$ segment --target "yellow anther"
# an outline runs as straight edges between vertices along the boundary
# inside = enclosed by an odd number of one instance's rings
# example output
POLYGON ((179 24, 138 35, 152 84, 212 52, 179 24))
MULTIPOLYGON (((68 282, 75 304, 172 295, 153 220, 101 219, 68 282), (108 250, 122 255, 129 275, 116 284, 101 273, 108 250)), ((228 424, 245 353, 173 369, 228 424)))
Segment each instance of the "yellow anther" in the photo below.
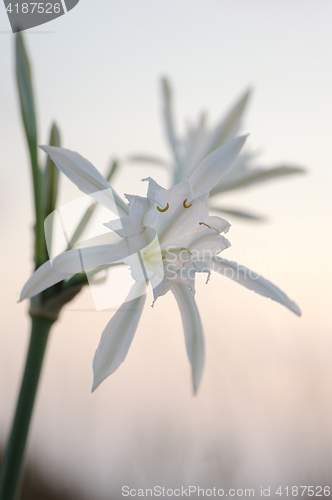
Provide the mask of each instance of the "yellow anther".
POLYGON ((185 208, 189 208, 193 205, 192 204, 188 205, 186 204, 187 200, 186 198, 183 203, 183 207, 185 208))
POLYGON ((209 228, 211 229, 211 227, 207 224, 203 222, 199 222, 199 225, 204 225, 209 228))
POLYGON ((165 260, 166 258, 166 256, 164 254, 162 257, 162 260, 165 260))
POLYGON ((183 247, 181 247, 181 251, 186 251, 191 255, 193 254, 187 249, 183 247))
POLYGON ((169 205, 168 202, 165 208, 163 208, 163 209, 158 206, 157 205, 157 210, 160 212, 165 212, 169 209, 169 205))
POLYGON ((142 233, 146 230, 146 226, 144 226, 143 229, 139 234, 139 235, 144 234, 142 233))

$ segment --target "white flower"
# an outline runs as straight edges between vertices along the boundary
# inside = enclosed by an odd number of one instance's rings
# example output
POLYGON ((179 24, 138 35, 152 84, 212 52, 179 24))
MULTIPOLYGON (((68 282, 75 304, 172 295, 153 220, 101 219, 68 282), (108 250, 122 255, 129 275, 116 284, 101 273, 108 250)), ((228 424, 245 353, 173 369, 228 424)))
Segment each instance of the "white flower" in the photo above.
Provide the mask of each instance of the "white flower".
MULTIPOLYGON (((189 124, 186 135, 182 138, 177 134, 172 111, 172 94, 169 82, 165 77, 162 81, 163 101, 163 111, 164 125, 172 156, 171 162, 147 155, 133 155, 128 159, 135 161, 152 163, 163 166, 170 170, 173 184, 177 184, 184 178, 188 178, 203 159, 212 152, 236 136, 241 128, 243 114, 247 106, 251 92, 249 88, 213 129, 208 129, 206 114, 202 114, 195 123, 189 124)), ((238 189, 275 178, 305 172, 303 168, 291 165, 279 165, 267 168, 251 165, 256 155, 252 153, 245 152, 240 154, 225 174, 210 192, 210 199, 227 191, 238 189)), ((249 211, 230 208, 219 204, 211 207, 211 209, 249 219, 261 219, 262 217, 249 211)))
POLYGON ((148 282, 152 283, 155 300, 169 291, 174 294, 181 313, 188 357, 191 365, 194 393, 198 388, 204 364, 204 341, 202 324, 194 297, 196 272, 205 272, 209 275, 211 270, 218 272, 254 291, 278 302, 301 316, 300 309, 282 291, 262 277, 235 263, 221 258, 217 255, 231 244, 221 233, 227 233, 230 226, 226 220, 208 214, 208 195, 238 155, 245 141, 245 136, 232 140, 206 157, 188 178, 168 190, 161 187, 151 178, 145 179, 149 184, 146 198, 127 194, 129 205, 125 204, 93 166, 78 154, 68 150, 47 146, 42 147, 62 172, 70 178, 81 190, 99 200, 104 205, 114 209, 112 194, 121 216, 121 219, 104 224, 121 237, 119 243, 67 251, 37 269, 22 290, 21 299, 30 297, 82 270, 82 260, 85 270, 120 261, 130 262, 132 276, 135 282, 126 301, 120 307, 105 328, 93 362, 94 379, 93 390, 124 361, 134 336, 144 307, 148 282), (143 258, 136 260, 131 257, 135 252, 143 258), (95 193, 101 189, 103 195, 95 193))

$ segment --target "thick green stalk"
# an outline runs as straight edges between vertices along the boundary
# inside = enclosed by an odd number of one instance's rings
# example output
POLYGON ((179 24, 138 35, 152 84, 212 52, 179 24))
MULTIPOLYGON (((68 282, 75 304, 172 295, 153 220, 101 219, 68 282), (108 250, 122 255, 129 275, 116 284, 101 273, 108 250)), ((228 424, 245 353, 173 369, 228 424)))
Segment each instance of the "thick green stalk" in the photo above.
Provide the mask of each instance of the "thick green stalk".
POLYGON ((23 468, 24 457, 29 428, 32 413, 39 380, 45 351, 47 343, 49 332, 54 320, 47 319, 39 317, 33 317, 30 341, 23 378, 16 408, 16 411, 12 426, 11 432, 3 462, 0 481, 0 500, 17 500, 20 490, 23 468))

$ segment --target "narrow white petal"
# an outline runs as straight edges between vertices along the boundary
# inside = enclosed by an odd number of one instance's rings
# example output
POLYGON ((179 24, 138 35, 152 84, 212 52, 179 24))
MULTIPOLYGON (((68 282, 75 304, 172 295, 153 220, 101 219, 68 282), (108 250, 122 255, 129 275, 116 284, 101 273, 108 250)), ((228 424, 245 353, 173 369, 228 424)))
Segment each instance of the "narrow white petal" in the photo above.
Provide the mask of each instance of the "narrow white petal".
POLYGON ((237 134, 240 127, 241 120, 243 113, 246 108, 251 93, 251 89, 248 89, 235 104, 228 113, 216 127, 210 136, 205 152, 205 156, 213 151, 231 139, 237 134))
POLYGON ((237 217, 254 221, 266 221, 266 216, 262 215, 246 210, 235 208, 224 206, 211 206, 210 204, 210 210, 212 211, 216 211, 228 215, 226 216, 231 215, 237 217))
POLYGON ((118 244, 110 245, 100 245, 83 248, 74 249, 60 254, 52 260, 52 266, 55 272, 75 274, 81 272, 100 266, 111 264, 118 261, 123 261, 129 254, 126 243, 123 239, 118 244))
POLYGON ((118 261, 127 256, 128 252, 124 242, 121 241, 119 244, 109 245, 101 245, 79 249, 70 250, 61 254, 54 259, 45 263, 36 270, 24 286, 21 293, 20 300, 30 298, 65 279, 70 277, 75 274, 96 267, 109 264, 118 261))
POLYGON ((145 163, 154 164, 158 166, 169 168, 170 164, 166 161, 160 158, 152 156, 145 155, 141 155, 137 154, 138 155, 132 155, 128 157, 128 161, 140 163, 145 163))
POLYGON ((99 386, 101 382, 118 368, 124 360, 128 352, 142 314, 146 298, 146 283, 136 283, 132 288, 127 301, 123 303, 106 327, 102 335, 100 343, 94 357, 93 366, 94 378, 92 392, 99 386))
POLYGON ((24 286, 21 292, 20 301, 34 296, 64 279, 68 278, 75 273, 71 273, 59 272, 54 269, 51 264, 51 261, 48 261, 38 268, 29 279, 24 286))
POLYGON ((287 295, 269 281, 253 271, 239 264, 217 257, 213 257, 211 261, 211 269, 233 280, 247 288, 261 295, 278 302, 286 307, 296 314, 301 316, 301 311, 297 304, 288 298, 287 295))
POLYGON ((230 141, 225 144, 207 156, 198 166, 189 178, 194 194, 205 191, 208 192, 217 184, 226 170, 230 167, 242 148, 245 142, 247 136, 241 136, 230 141))
POLYGON ((107 181, 90 162, 77 153, 67 149, 50 146, 38 146, 47 153, 62 173, 64 173, 78 188, 86 194, 90 195, 99 202, 114 212, 114 201, 120 216, 128 215, 128 209, 126 204, 109 184, 107 181))
POLYGON ((187 286, 180 283, 175 283, 171 285, 171 290, 176 298, 181 315, 185 337, 186 347, 189 360, 191 365, 192 373, 192 377, 194 393, 197 392, 203 370, 205 349, 204 346, 204 339, 203 330, 199 313, 194 297, 187 286))
POLYGON ((129 215, 121 218, 121 219, 112 220, 108 223, 105 223, 104 225, 114 231, 120 236, 124 238, 127 238, 141 232, 144 226, 143 219, 144 215, 148 210, 150 205, 150 201, 146 197, 142 197, 138 196, 125 194, 126 198, 127 198, 129 203, 128 207, 129 211, 129 215), (121 227, 119 230, 119 225, 121 227))
POLYGON ((166 78, 162 78, 162 88, 164 103, 164 116, 166 133, 172 150, 175 161, 180 169, 182 163, 179 155, 178 146, 178 139, 177 139, 173 120, 172 105, 172 94, 169 82, 166 78))
MULTIPOLYGON (((182 146, 184 151, 183 158, 183 168, 182 177, 188 177, 202 160, 212 151, 206 151, 206 142, 209 134, 206 128, 206 124, 207 118, 206 113, 202 113, 197 124, 198 125, 189 125, 187 134, 182 141, 182 146)), ((178 177, 182 172, 176 171, 175 176, 178 177)), ((179 177, 177 181, 178 182, 182 179, 179 177)))

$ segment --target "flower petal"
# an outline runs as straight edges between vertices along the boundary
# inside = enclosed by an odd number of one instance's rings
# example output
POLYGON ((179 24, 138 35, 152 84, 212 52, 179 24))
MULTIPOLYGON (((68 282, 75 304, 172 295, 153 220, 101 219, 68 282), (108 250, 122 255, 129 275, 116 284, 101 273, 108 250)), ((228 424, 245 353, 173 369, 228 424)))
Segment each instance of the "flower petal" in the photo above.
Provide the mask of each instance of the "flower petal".
POLYGON ((289 299, 287 295, 269 281, 253 271, 239 264, 217 257, 213 257, 210 264, 213 270, 233 280, 254 292, 278 302, 286 307, 299 316, 301 316, 301 311, 297 304, 289 299))
POLYGON ((36 270, 24 286, 21 293, 20 300, 32 297, 59 282, 77 273, 96 267, 116 262, 121 260, 129 255, 126 243, 122 240, 119 244, 109 245, 101 245, 67 251, 59 255, 55 258, 45 263, 36 270))
POLYGON ((151 207, 144 217, 144 225, 154 228, 163 247, 171 245, 176 246, 179 241, 183 241, 183 237, 198 227, 198 221, 203 221, 208 215, 207 193, 194 198, 191 186, 189 180, 184 180, 180 183, 167 190, 158 185, 153 179, 148 178, 149 184, 147 197, 151 200, 151 207), (157 207, 164 209, 166 207, 166 211, 159 212, 157 207), (184 202, 191 206, 185 209, 184 202))
POLYGON ((144 163, 155 164, 153 165, 169 168, 170 164, 166 161, 160 158, 152 156, 141 154, 137 154, 135 155, 131 155, 126 159, 131 162, 140 163, 144 163))
POLYGON ((260 215, 247 210, 239 209, 230 207, 222 206, 211 206, 210 204, 210 209, 211 211, 215 211, 241 218, 254 221, 259 221, 261 222, 266 220, 266 217, 264 215, 260 215))
POLYGON ((210 192, 210 197, 218 193, 219 189, 223 189, 223 186, 227 184, 232 183, 242 178, 249 169, 251 169, 251 162, 256 160, 254 159, 258 156, 258 152, 249 151, 241 151, 231 166, 224 174, 218 183, 214 187, 210 192))
POLYGON ((217 184, 224 173, 231 165, 239 153, 244 144, 247 136, 241 136, 228 142, 207 156, 198 166, 189 178, 194 193, 206 191, 208 192, 217 184))
POLYGON ((208 260, 231 246, 229 240, 220 234, 214 234, 198 238, 190 244, 190 250, 195 257, 204 260, 208 260))
POLYGON ((145 214, 149 209, 150 205, 150 200, 147 198, 134 195, 129 195, 127 194, 125 195, 129 203, 128 207, 129 211, 129 215, 121 218, 120 221, 120 230, 119 227, 119 219, 112 220, 108 223, 103 224, 123 238, 127 238, 139 233, 143 230, 144 226, 143 218, 145 214))
POLYGON ((132 288, 127 298, 128 300, 122 304, 106 327, 102 335, 101 340, 94 357, 93 366, 94 378, 92 392, 99 386, 101 382, 118 368, 124 360, 128 352, 138 325, 144 306, 146 298, 146 283, 136 283, 132 288))
POLYGON ((265 182, 275 178, 298 174, 302 174, 306 172, 305 168, 293 166, 282 165, 270 168, 263 168, 259 167, 255 168, 247 169, 241 172, 241 175, 231 179, 224 183, 220 183, 220 185, 213 189, 211 195, 213 195, 232 190, 247 187, 257 183, 265 182))
POLYGON ((173 120, 172 105, 172 94, 169 82, 166 78, 162 78, 161 82, 164 101, 164 116, 166 132, 173 154, 175 161, 180 169, 182 163, 180 157, 178 149, 178 140, 176 136, 174 124, 173 120))
POLYGON ((223 249, 227 248, 231 244, 224 238, 220 237, 221 232, 227 233, 230 227, 230 223, 221 217, 210 216, 197 223, 187 234, 183 234, 181 238, 182 243, 179 247, 184 247, 190 249, 196 249, 196 244, 199 244, 200 248, 211 251, 215 244, 223 242, 228 244, 226 246, 222 245, 223 249))
POLYGON ((180 182, 183 177, 187 179, 200 162, 203 159, 207 156, 206 149, 206 142, 209 134, 206 128, 206 123, 207 117, 204 112, 199 118, 198 125, 189 126, 187 134, 182 141, 182 145, 184 153, 183 156, 183 171, 180 172, 179 169, 174 169, 174 183, 180 182))
POLYGON ((204 366, 204 359, 205 351, 203 330, 199 313, 196 303, 192 294, 187 286, 180 283, 175 283, 171 285, 171 290, 176 298, 181 315, 185 337, 186 347, 189 360, 191 365, 192 373, 192 377, 194 393, 197 392, 204 366))
POLYGON ((51 264, 51 261, 47 261, 41 266, 36 270, 26 283, 23 288, 20 295, 20 301, 34 296, 57 283, 65 279, 70 277, 73 273, 61 273, 54 270, 51 264))
POLYGON ((130 250, 126 244, 126 241, 122 240, 117 244, 100 245, 70 250, 60 254, 51 261, 54 272, 75 274, 81 272, 100 266, 111 264, 123 260, 130 255, 130 250))
POLYGON ((48 146, 38 146, 47 153, 59 169, 63 173, 82 191, 86 194, 90 195, 99 202, 114 213, 118 210, 120 216, 128 215, 128 209, 126 204, 93 165, 79 154, 67 149, 48 146), (114 206, 114 201, 116 206, 114 206))

